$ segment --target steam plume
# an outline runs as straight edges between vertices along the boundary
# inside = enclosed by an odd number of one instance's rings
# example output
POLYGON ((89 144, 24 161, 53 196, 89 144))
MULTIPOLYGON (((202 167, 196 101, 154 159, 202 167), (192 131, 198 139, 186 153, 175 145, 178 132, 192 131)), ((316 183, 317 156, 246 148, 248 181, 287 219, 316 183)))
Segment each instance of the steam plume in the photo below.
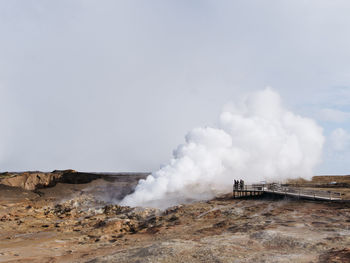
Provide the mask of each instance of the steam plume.
POLYGON ((287 178, 294 178, 299 177, 308 178, 313 175, 313 168, 319 161, 324 141, 322 130, 313 120, 299 116, 287 110, 282 106, 280 96, 269 87, 262 91, 250 95, 227 111, 221 114, 218 127, 195 128, 187 134, 185 144, 178 146, 169 164, 140 181, 136 188, 134 193, 127 196, 121 201, 121 205, 140 206, 150 206, 162 208, 192 200, 201 200, 211 198, 220 193, 226 193, 231 190, 233 179, 243 179, 247 183, 258 182, 262 180, 276 180, 280 181, 287 178))

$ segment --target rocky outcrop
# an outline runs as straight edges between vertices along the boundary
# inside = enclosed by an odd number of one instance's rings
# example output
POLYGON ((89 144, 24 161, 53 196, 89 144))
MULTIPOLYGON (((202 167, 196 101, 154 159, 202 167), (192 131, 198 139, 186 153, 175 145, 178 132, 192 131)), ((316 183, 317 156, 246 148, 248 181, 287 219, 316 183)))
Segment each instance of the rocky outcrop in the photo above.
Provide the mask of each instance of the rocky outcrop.
POLYGON ((47 172, 33 172, 11 173, 4 173, 0 174, 0 184, 15 187, 20 187, 26 190, 36 190, 42 188, 55 186, 58 182, 64 183, 87 183, 102 177, 98 174, 87 173, 83 173, 72 170, 54 170, 56 171, 45 173, 47 172))

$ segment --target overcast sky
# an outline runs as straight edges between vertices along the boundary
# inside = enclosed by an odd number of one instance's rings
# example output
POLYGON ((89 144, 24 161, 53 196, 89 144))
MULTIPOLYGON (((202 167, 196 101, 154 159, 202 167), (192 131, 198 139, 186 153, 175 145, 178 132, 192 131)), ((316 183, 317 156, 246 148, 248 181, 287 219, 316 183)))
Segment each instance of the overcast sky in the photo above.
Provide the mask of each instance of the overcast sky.
POLYGON ((153 171, 170 158, 173 150, 183 139, 187 131, 197 126, 215 125, 219 114, 225 105, 239 98, 242 94, 270 86, 280 94, 289 109, 301 115, 314 118, 323 128, 327 139, 322 163, 317 169, 316 173, 350 173, 348 162, 350 154, 350 2, 346 0, 275 1, 201 0, 148 1, 68 0, 53 1, 37 0, 0 0, 0 170, 49 170, 70 168, 87 171, 153 171))

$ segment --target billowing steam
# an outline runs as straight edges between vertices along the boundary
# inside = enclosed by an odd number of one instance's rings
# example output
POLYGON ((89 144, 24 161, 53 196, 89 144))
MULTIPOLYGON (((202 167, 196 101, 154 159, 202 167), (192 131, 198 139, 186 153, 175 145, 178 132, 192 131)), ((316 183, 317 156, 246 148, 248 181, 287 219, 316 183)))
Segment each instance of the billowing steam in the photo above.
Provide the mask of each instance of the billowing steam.
POLYGON ((242 179, 249 183, 256 183, 263 180, 273 180, 282 181, 283 179, 300 177, 309 178, 313 175, 313 168, 319 161, 324 141, 321 128, 313 120, 299 116, 283 108, 279 94, 267 87, 265 90, 252 94, 228 111, 225 111, 221 114, 218 127, 195 128, 186 135, 186 142, 178 147, 168 165, 148 176, 146 180, 141 180, 137 186, 134 193, 127 196, 121 201, 121 205, 138 206, 150 206, 162 208, 192 200, 201 200, 211 198, 220 193, 228 193, 231 189, 233 179, 242 179))

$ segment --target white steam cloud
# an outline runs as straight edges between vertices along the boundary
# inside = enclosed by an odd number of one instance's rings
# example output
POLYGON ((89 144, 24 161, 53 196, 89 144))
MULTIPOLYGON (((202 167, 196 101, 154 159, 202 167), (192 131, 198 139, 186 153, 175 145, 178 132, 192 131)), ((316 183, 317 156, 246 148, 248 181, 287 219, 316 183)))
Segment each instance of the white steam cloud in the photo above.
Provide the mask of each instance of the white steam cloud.
POLYGON ((320 159, 324 140, 322 129, 311 119, 299 116, 287 110, 282 106, 280 96, 269 88, 265 90, 252 94, 228 111, 225 111, 221 114, 218 127, 195 128, 186 135, 186 142, 177 148, 169 164, 140 181, 133 193, 127 196, 121 201, 121 205, 138 206, 149 206, 163 208, 173 205, 190 201, 208 199, 220 193, 226 193, 231 190, 233 179, 243 179, 247 183, 254 183, 264 180, 276 180, 280 181, 287 178, 294 178, 298 177, 309 178, 313 175, 313 169, 320 159))

